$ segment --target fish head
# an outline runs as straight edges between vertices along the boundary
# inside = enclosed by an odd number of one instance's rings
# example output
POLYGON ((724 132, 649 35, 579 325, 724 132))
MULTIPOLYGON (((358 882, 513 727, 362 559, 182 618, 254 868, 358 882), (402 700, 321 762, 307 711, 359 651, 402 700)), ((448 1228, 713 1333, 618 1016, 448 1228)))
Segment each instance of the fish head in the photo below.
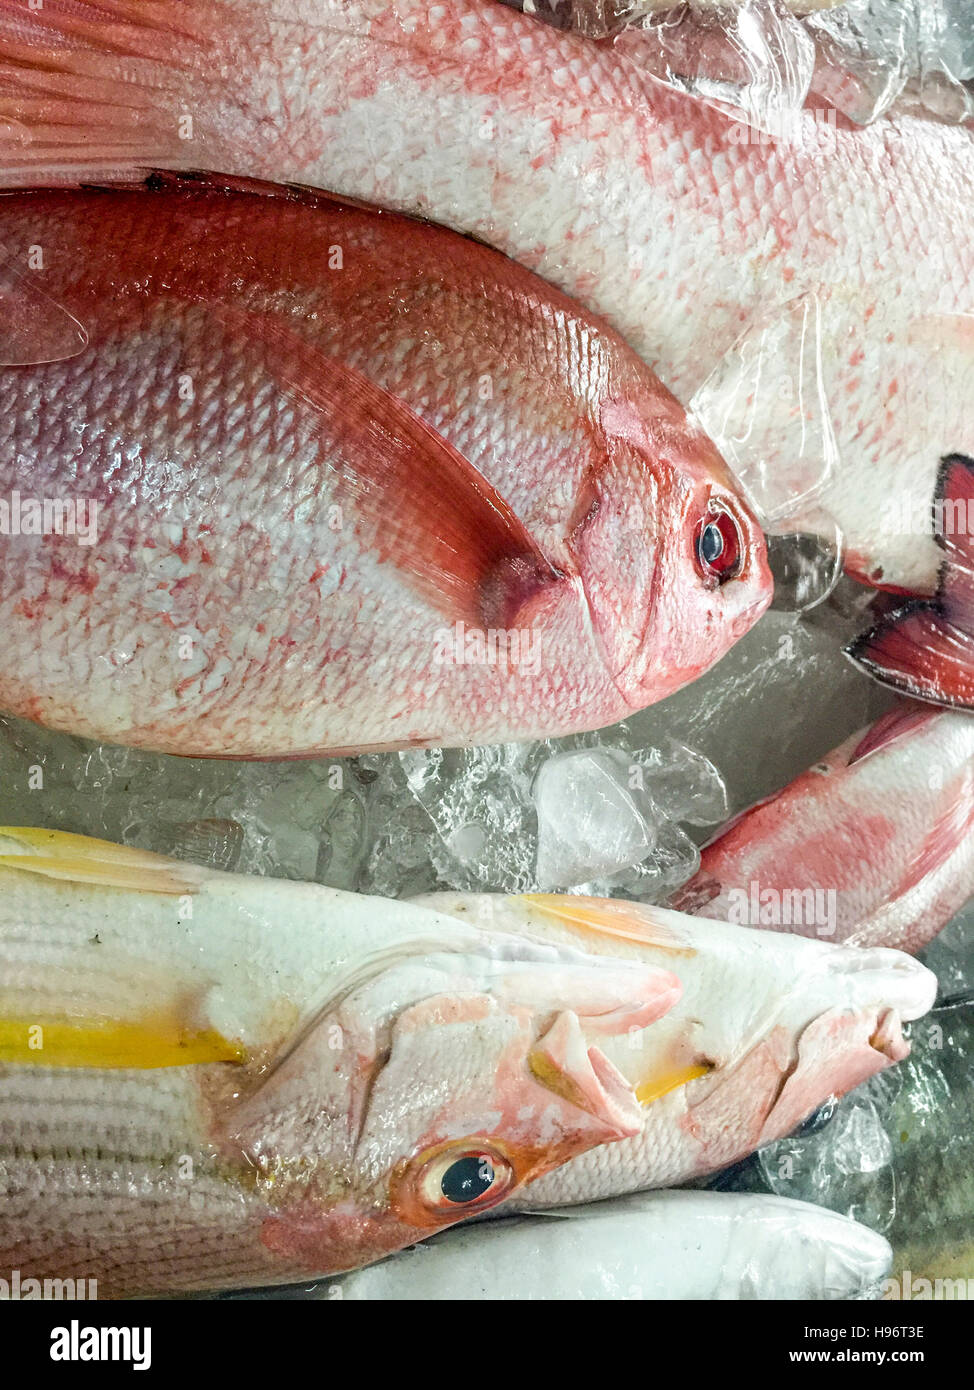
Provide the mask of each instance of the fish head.
POLYGON ((653 411, 617 401, 605 403, 600 414, 606 452, 599 469, 588 479, 577 509, 571 541, 597 639, 611 677, 632 708, 640 708, 691 682, 716 662, 758 619, 771 601, 773 586, 763 531, 712 443, 657 382, 663 401, 653 400, 653 411))
MULTIPOLYGON (((909 1054, 902 1025, 922 1017, 933 1005, 937 979, 924 965, 898 950, 847 946, 718 922, 632 902, 554 895, 503 898, 484 895, 485 910, 493 910, 498 927, 551 933, 557 942, 588 942, 590 949, 671 968, 681 981, 683 993, 675 1005, 651 1025, 606 1037, 601 1045, 643 1106, 642 1131, 596 1153, 585 1153, 534 1181, 511 1204, 524 1208, 591 1200, 632 1190, 680 1184, 737 1162, 758 1147, 785 1136, 831 1096, 843 1094, 909 1054)), ((479 900, 461 895, 432 895, 420 901, 447 911, 475 910, 479 900)))
POLYGON ((227 1130, 227 1143, 251 1165, 265 1209, 259 1239, 289 1273, 335 1272, 369 1262, 497 1204, 537 1177, 580 1153, 638 1132, 643 1117, 631 1087, 598 1046, 597 1039, 659 1018, 680 996, 679 982, 667 969, 601 959, 512 938, 490 941, 467 939, 452 950, 422 949, 381 962, 324 1007, 236 1112, 227 1130))
MULTIPOLYGON (((640 1162, 649 1164, 638 1185, 661 1185, 707 1175, 790 1133, 831 1096, 840 1096, 909 1055, 902 1024, 920 1018, 933 1005, 937 979, 920 963, 899 951, 832 945, 799 937, 683 918, 678 930, 696 953, 678 968, 685 988, 680 1006, 659 1023, 659 1036, 645 1029, 631 1063, 609 1050, 640 1096, 650 1099, 639 1144, 640 1162), (688 1083, 653 1100, 671 1076, 690 1075, 688 1083)), ((617 1161, 625 1168, 626 1155, 620 1151, 617 1161)))

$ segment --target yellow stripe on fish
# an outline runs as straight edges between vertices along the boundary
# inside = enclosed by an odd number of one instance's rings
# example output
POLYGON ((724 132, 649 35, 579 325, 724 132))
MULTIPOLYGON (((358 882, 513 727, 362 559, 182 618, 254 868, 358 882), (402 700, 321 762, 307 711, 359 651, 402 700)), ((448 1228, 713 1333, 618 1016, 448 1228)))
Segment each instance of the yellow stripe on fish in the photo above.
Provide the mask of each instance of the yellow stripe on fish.
POLYGON ((46 1019, 0 1019, 0 1063, 58 1068, 125 1069, 154 1069, 225 1061, 239 1063, 246 1060, 246 1052, 240 1041, 227 1039, 214 1029, 195 1029, 184 1026, 171 1014, 159 1013, 133 1021, 46 1019))
POLYGON ((635 1087, 635 1095, 638 1102, 643 1105, 649 1105, 671 1091, 677 1089, 695 1079, 708 1074, 714 1067, 710 1064, 699 1064, 669 1072, 659 1073, 635 1087))

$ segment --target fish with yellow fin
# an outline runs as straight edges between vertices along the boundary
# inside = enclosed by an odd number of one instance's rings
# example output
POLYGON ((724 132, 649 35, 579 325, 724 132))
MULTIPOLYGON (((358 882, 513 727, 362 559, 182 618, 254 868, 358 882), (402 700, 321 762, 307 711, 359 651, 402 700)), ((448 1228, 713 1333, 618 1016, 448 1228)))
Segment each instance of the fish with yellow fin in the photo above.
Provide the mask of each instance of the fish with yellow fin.
POLYGON ((570 1202, 689 1179, 788 1131, 831 1092, 846 1089, 906 1054, 899 1023, 926 1012, 936 988, 930 971, 895 951, 860 951, 760 933, 628 903, 580 898, 441 895, 409 903, 341 892, 320 885, 217 872, 108 842, 41 829, 7 828, 0 835, 0 1262, 30 1277, 95 1278, 102 1297, 277 1283, 356 1268, 492 1207, 570 1202))

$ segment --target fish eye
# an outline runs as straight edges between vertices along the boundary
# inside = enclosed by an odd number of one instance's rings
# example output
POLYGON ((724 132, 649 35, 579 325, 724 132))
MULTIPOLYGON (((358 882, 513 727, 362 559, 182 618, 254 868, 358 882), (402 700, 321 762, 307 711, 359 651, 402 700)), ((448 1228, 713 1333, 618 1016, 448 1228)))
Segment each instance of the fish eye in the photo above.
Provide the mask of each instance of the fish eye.
POLYGON ((478 1200, 488 1194, 495 1183, 496 1177, 495 1171, 488 1157, 470 1154, 454 1160, 444 1172, 440 1180, 440 1190, 447 1200, 456 1204, 464 1204, 478 1200))
POLYGON ((697 525, 694 540, 694 550, 696 565, 703 578, 713 584, 722 584, 740 573, 743 557, 743 541, 738 523, 730 511, 712 502, 697 525))
POLYGON ((407 1185, 417 1202, 409 1201, 410 1208, 417 1204, 432 1218, 483 1210, 501 1200, 515 1184, 514 1169, 508 1159, 494 1146, 471 1140, 439 1146, 420 1155, 410 1165, 407 1185))

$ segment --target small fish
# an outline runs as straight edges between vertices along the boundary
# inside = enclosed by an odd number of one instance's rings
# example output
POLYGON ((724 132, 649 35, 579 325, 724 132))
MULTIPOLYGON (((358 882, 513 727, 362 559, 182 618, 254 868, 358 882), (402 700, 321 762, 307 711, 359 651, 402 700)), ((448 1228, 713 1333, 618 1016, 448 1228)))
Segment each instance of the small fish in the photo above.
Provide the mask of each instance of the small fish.
POLYGON ((776 794, 761 801, 731 821, 702 851, 700 871, 672 898, 673 907, 712 918, 864 946, 884 946, 914 952, 925 946, 974 894, 974 719, 965 714, 907 703, 860 732, 776 794))
POLYGON ((339 1277, 314 1290, 318 1297, 358 1301, 443 1300, 495 1301, 624 1299, 637 1300, 841 1299, 865 1296, 887 1275, 893 1258, 888 1241, 863 1225, 811 1204, 772 1196, 691 1191, 641 1193, 591 1205, 461 1227, 383 1262, 339 1277))
POLYGON ((181 754, 256 758, 527 739, 606 725, 692 681, 756 621, 772 594, 762 534, 713 445, 616 334, 498 253, 439 228, 306 194, 170 178, 154 191, 54 192, 0 198, 0 545, 0 708, 74 734, 181 754))
POLYGON ((841 531, 850 571, 920 601, 849 650, 858 664, 906 693, 960 706, 974 705, 974 604, 970 584, 974 527, 974 237, 974 125, 951 126, 906 114, 859 127, 821 106, 806 110, 772 137, 659 83, 640 65, 638 29, 609 44, 557 30, 497 4, 471 0, 160 0, 149 9, 139 0, 31 7, 23 0, 0 0, 0 180, 9 187, 75 179, 131 178, 154 168, 211 168, 243 176, 293 180, 430 218, 485 240, 605 317, 686 403, 719 378, 718 416, 729 399, 744 412, 728 431, 770 476, 791 478, 797 457, 835 457, 834 475, 815 500, 841 531))
POLYGON ((42 829, 0 830, 0 1263, 28 1275, 96 1278, 101 1296, 282 1283, 356 1268, 502 1203, 538 1207, 682 1181, 740 1159, 758 1144, 788 1132, 828 1095, 846 1090, 908 1053, 899 1025, 928 1009, 936 987, 931 972, 900 953, 853 951, 785 936, 773 939, 742 929, 629 904, 585 899, 437 895, 435 902, 392 902, 290 881, 229 874, 106 842, 42 829))

